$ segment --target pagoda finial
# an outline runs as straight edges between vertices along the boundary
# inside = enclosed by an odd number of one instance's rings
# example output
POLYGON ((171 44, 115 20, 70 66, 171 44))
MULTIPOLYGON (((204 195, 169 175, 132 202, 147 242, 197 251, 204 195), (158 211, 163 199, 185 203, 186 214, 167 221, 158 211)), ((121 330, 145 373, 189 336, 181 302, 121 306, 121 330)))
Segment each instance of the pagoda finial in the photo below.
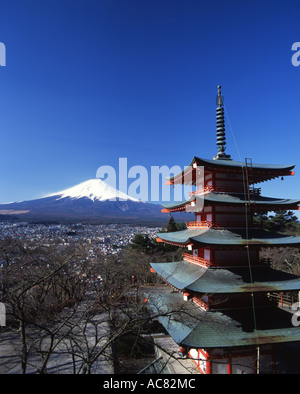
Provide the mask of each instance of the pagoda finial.
POLYGON ((221 94, 221 85, 218 85, 218 90, 217 103, 218 107, 222 107, 224 103, 224 100, 222 95, 221 94))
POLYGON ((218 93, 217 100, 216 118, 217 132, 217 136, 218 154, 213 158, 216 159, 231 159, 230 155, 226 155, 225 152, 226 139, 225 136, 225 130, 224 109, 223 107, 224 103, 224 99, 221 93, 221 87, 222 86, 218 85, 218 93))

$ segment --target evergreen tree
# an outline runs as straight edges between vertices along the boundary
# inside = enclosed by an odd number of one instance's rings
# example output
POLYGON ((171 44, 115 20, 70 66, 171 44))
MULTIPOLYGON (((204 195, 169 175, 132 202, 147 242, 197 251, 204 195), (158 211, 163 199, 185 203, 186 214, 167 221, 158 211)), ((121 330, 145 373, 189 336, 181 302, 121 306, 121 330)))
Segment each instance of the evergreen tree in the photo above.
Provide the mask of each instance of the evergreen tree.
POLYGON ((272 231, 278 231, 295 230, 299 228, 299 224, 297 216, 291 211, 281 210, 283 211, 279 211, 274 215, 260 214, 256 214, 254 217, 254 224, 256 224, 267 230, 272 231))
POLYGON ((270 216, 269 219, 269 229, 272 231, 283 231, 289 229, 295 229, 298 223, 298 220, 295 214, 291 211, 278 211, 274 216, 270 216))
POLYGON ((170 217, 167 227, 167 232, 172 232, 177 231, 177 228, 176 223, 173 217, 174 216, 170 216, 170 217))
POLYGON ((140 234, 136 234, 134 238, 129 245, 130 248, 138 250, 142 252, 151 252, 154 247, 154 242, 150 239, 148 235, 146 235, 139 233, 140 234))

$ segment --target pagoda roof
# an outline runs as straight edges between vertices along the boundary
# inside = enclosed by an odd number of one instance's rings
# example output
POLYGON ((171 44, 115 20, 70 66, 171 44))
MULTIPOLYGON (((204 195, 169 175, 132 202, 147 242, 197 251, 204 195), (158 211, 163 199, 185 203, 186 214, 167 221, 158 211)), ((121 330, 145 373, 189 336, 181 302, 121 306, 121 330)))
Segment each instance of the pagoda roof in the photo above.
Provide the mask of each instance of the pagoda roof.
MULTIPOLYGON (((194 156, 190 164, 182 171, 176 175, 169 178, 167 184, 174 184, 178 183, 181 184, 183 183, 182 178, 193 169, 194 164, 204 167, 206 172, 218 170, 228 172, 242 173, 242 170, 246 168, 246 163, 229 159, 217 159, 215 160, 205 159, 194 156)), ((293 175, 292 171, 295 165, 286 165, 264 164, 257 164, 253 163, 247 167, 250 174, 249 184, 253 184, 269 180, 280 176, 289 175, 293 175)))
POLYGON ((287 291, 300 289, 300 277, 287 273, 273 269, 268 266, 255 266, 251 267, 251 273, 248 266, 240 267, 210 268, 206 268, 184 261, 176 261, 178 262, 158 263, 150 263, 156 273, 177 289, 182 291, 184 290, 199 293, 237 293, 258 292, 287 291))
POLYGON ((277 343, 300 341, 300 332, 299 327, 293 326, 291 320, 292 314, 274 306, 255 308, 255 312, 251 308, 233 309, 228 309, 220 311, 203 311, 190 301, 183 301, 182 295, 174 293, 160 295, 154 294, 149 295, 148 300, 153 310, 157 315, 160 322, 179 345, 191 348, 216 348, 242 346, 270 344, 277 343), (255 313, 255 325, 253 314, 255 313))
MULTIPOLYGON (((248 196, 243 193, 223 193, 211 191, 209 193, 203 194, 195 194, 191 196, 188 200, 176 203, 168 204, 163 204, 163 207, 168 210, 175 210, 196 201, 200 202, 199 206, 203 207, 203 203, 206 205, 231 205, 236 206, 240 205, 244 206, 245 204, 249 202, 248 196)), ((297 210, 300 203, 300 199, 288 199, 267 197, 255 194, 250 194, 250 204, 258 207, 259 208, 266 208, 271 207, 275 209, 276 206, 279 209, 293 209, 297 210)))
POLYGON ((179 245, 199 244, 203 245, 226 246, 285 246, 300 245, 300 236, 293 236, 282 234, 274 233, 264 230, 256 228, 251 228, 247 230, 242 228, 214 228, 209 228, 188 229, 180 231, 161 233, 157 233, 157 237, 164 242, 179 245))

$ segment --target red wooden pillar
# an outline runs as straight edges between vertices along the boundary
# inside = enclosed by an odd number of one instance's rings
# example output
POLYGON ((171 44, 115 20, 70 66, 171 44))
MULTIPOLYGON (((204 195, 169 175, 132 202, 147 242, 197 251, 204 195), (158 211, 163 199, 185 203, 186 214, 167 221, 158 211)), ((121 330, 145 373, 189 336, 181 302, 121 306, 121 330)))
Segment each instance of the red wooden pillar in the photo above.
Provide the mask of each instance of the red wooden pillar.
POLYGON ((209 358, 210 358, 210 354, 206 351, 206 374, 212 374, 212 363, 209 358))
POLYGON ((206 374, 212 374, 212 368, 211 361, 207 360, 206 363, 206 374))
POLYGON ((228 374, 232 374, 232 357, 230 353, 228 356, 227 372, 228 374))

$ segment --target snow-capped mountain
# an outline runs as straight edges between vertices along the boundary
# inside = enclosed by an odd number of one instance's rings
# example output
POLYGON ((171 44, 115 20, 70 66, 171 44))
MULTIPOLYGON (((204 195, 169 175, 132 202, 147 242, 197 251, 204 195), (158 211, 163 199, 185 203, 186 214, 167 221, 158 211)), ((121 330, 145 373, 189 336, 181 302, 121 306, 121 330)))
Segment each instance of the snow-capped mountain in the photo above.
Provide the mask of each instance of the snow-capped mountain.
POLYGON ((91 179, 86 181, 72 187, 59 192, 53 194, 48 196, 58 196, 58 199, 60 199, 68 197, 74 199, 78 199, 86 197, 94 201, 104 201, 108 200, 113 201, 119 200, 128 201, 126 200, 138 202, 140 201, 122 192, 111 186, 105 182, 99 179, 91 179))
MULTIPOLYGON (((161 205, 140 201, 118 190, 99 179, 91 179, 72 187, 46 196, 42 198, 33 200, 4 204, 0 204, 0 215, 10 215, 24 221, 73 222, 108 223, 132 223, 139 224, 159 222, 160 223, 167 223, 169 217, 161 212, 161 205)), ((179 220, 184 220, 184 214, 175 218, 179 220)))

